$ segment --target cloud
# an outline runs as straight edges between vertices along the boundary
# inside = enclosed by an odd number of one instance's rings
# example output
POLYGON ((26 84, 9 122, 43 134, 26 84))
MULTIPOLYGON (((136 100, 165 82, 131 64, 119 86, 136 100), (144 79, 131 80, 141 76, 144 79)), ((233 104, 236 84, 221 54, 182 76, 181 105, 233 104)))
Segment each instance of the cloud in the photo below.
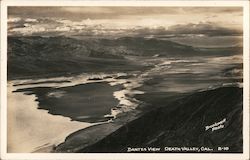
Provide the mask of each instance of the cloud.
POLYGON ((9 23, 13 23, 18 22, 22 20, 20 17, 15 17, 17 18, 10 18, 6 21, 9 23))
POLYGON ((29 22, 38 22, 38 20, 33 18, 28 18, 24 21, 29 22))
POLYGON ((149 35, 157 37, 162 37, 168 38, 175 37, 194 36, 210 36, 208 37, 217 36, 240 36, 242 35, 242 31, 241 30, 233 29, 228 27, 224 27, 220 26, 215 23, 208 22, 204 23, 205 22, 202 22, 198 23, 193 23, 174 25, 167 28, 163 27, 149 28, 143 28, 136 30, 132 31, 138 35, 142 35, 146 36, 149 35))
POLYGON ((53 28, 54 28, 59 25, 59 22, 54 21, 54 20, 43 18, 36 19, 32 18, 23 18, 17 17, 15 18, 9 18, 8 21, 8 34, 21 35, 31 35, 34 33, 43 33, 48 31, 53 28))
MULTIPOLYGON (((132 7, 128 7, 124 6, 120 7, 112 7, 108 6, 104 7, 97 6, 67 7, 8 7, 8 19, 9 31, 11 34, 14 28, 18 28, 21 33, 21 28, 25 28, 26 31, 32 25, 40 25, 50 32, 55 32, 53 31, 61 32, 65 31, 78 33, 83 32, 113 34, 117 33, 121 34, 122 31, 126 31, 130 33, 140 35, 147 34, 158 35, 162 34, 165 36, 176 35, 181 36, 180 34, 188 35, 189 34, 198 35, 199 33, 211 36, 220 35, 240 34, 232 28, 242 29, 242 7, 159 7, 140 7, 136 6, 132 7), (209 21, 214 23, 209 26, 199 23, 202 21, 209 21), (212 30, 211 27, 215 27, 216 25, 217 27, 212 30), (218 25, 223 26, 219 28, 218 25), (173 27, 168 29, 171 25, 173 27)), ((33 30, 30 30, 32 35, 33 30)))
POLYGON ((237 36, 242 35, 242 31, 240 30, 233 29, 226 26, 226 27, 219 26, 218 24, 210 22, 205 22, 207 23, 202 22, 201 23, 195 24, 191 23, 183 25, 175 25, 168 28, 168 32, 174 34, 193 34, 198 35, 215 36, 237 36))
POLYGON ((8 18, 8 30, 10 35, 14 35, 16 34, 20 35, 49 34, 55 34, 54 37, 58 34, 70 34, 93 35, 104 35, 117 36, 115 35, 123 36, 121 35, 141 36, 164 37, 170 38, 171 37, 197 36, 242 36, 242 30, 233 29, 231 26, 221 26, 216 23, 212 22, 207 22, 191 23, 174 25, 167 27, 162 25, 158 23, 153 23, 158 25, 146 26, 145 25, 139 26, 130 26, 122 25, 121 21, 114 22, 107 20, 93 20, 88 18, 80 21, 73 21, 68 19, 42 18, 24 18, 17 17, 13 18, 8 18))

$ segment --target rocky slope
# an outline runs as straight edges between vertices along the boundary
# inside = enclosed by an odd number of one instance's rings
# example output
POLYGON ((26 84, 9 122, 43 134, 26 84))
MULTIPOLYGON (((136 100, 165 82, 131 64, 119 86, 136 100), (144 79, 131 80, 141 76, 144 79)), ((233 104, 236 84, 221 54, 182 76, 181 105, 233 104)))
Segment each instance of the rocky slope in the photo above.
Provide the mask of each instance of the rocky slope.
MULTIPOLYGON (((125 125, 105 138, 94 144, 78 151, 79 152, 127 152, 129 146, 134 148, 138 147, 161 147, 161 152, 165 152, 163 147, 208 147, 214 150, 206 151, 204 152, 230 152, 237 153, 242 152, 242 96, 243 92, 242 88, 234 87, 225 87, 207 91, 198 92, 187 96, 163 107, 154 109, 137 119, 125 125), (224 150, 218 150, 218 147, 229 147, 224 150)), ((162 106, 161 101, 157 102, 162 106)))

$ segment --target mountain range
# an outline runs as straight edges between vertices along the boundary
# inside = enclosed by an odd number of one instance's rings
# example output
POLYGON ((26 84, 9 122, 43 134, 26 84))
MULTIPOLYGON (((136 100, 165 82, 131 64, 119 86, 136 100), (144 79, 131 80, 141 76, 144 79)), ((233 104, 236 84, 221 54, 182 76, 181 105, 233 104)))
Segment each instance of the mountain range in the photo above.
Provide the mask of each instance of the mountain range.
POLYGON ((161 40, 153 38, 131 37, 125 37, 113 39, 97 38, 92 38, 82 39, 62 36, 54 37, 28 36, 20 37, 8 36, 8 78, 12 79, 33 76, 38 76, 43 75, 43 76, 72 74, 84 72, 98 72, 121 71, 141 70, 146 67, 137 60, 141 57, 146 58, 152 58, 153 56, 162 57, 168 57, 172 58, 177 57, 204 56, 227 56, 242 53, 242 47, 222 48, 195 48, 191 46, 181 44, 166 40, 161 40), (130 59, 135 59, 134 61, 130 59))

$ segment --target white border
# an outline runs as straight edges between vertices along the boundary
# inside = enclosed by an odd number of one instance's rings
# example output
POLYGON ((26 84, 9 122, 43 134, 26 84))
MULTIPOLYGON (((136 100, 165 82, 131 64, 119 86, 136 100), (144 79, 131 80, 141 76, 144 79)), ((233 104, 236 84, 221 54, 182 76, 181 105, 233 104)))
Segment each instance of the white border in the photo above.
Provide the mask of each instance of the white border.
POLYGON ((1 150, 0 159, 32 159, 36 160, 41 159, 75 159, 94 160, 99 159, 108 160, 112 159, 127 160, 142 160, 140 159, 150 160, 154 159, 161 160, 168 158, 172 160, 182 159, 193 160, 215 160, 219 159, 236 160, 249 160, 249 1, 175 1, 105 1, 55 1, 33 1, 13 0, 7 1, 1 1, 1 74, 0 72, 1 86, 0 98, 1 106, 1 150), (243 50, 244 63, 243 67, 244 71, 243 108, 243 154, 218 154, 214 153, 210 154, 202 153, 189 154, 183 153, 178 154, 172 153, 118 153, 120 154, 114 153, 109 154, 101 153, 96 154, 84 153, 52 153, 48 154, 42 153, 7 153, 7 82, 7 70, 6 72, 7 64, 7 6, 167 6, 178 7, 213 6, 215 7, 236 6, 244 8, 244 32, 243 34, 244 38, 243 43, 244 45, 243 50))

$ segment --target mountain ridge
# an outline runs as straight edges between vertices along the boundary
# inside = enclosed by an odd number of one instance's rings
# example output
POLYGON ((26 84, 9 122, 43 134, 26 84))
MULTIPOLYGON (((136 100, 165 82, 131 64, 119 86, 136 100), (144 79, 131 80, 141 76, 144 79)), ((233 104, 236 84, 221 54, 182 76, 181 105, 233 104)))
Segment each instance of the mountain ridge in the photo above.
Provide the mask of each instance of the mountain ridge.
POLYGON ((165 40, 151 39, 139 37, 124 37, 116 39, 78 39, 64 36, 54 37, 29 36, 25 37, 22 37, 8 36, 8 77, 11 79, 30 76, 46 75, 51 74, 51 75, 68 74, 95 72, 120 71, 129 71, 142 70, 148 67, 143 64, 139 61, 144 58, 151 58, 157 55, 157 57, 173 58, 218 55, 224 56, 238 54, 242 50, 236 48, 230 49, 210 50, 203 50, 189 46, 165 40))
MULTIPOLYGON (((203 151, 206 152, 219 152, 242 153, 242 100, 243 92, 242 88, 234 87, 224 87, 216 89, 194 93, 165 106, 151 110, 137 119, 130 122, 96 143, 77 151, 80 152, 96 153, 97 152, 107 153, 126 152, 129 147, 133 148, 140 147, 159 147, 163 149, 164 147, 174 147, 178 146, 185 147, 205 147, 213 149, 213 151, 203 151), (221 128, 215 128, 216 126, 210 129, 206 129, 211 125, 221 122, 221 128), (230 150, 218 150, 218 147, 228 147, 230 150)), ((164 149, 160 151, 165 153, 164 149)))

